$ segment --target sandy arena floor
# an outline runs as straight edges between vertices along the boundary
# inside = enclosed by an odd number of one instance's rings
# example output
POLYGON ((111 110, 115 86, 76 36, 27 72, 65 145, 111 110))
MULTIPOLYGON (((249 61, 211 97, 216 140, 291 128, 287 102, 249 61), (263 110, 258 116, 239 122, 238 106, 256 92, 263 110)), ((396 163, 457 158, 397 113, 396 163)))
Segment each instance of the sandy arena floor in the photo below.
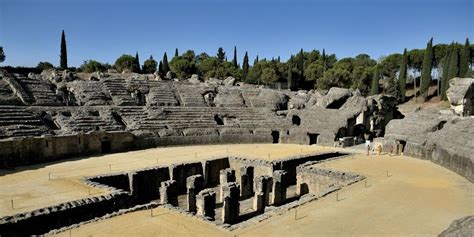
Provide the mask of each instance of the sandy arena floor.
MULTIPOLYGON (((361 154, 353 157, 323 163, 318 166, 345 171, 357 172, 367 177, 367 184, 363 181, 345 188, 338 192, 338 201, 335 193, 299 207, 295 216, 295 209, 280 216, 276 216, 246 228, 228 232, 197 219, 184 216, 159 207, 153 210, 154 216, 150 217, 150 211, 140 211, 93 223, 59 234, 59 236, 255 236, 435 236, 443 230, 455 219, 474 214, 474 184, 453 172, 428 161, 406 157, 366 156, 361 154)), ((208 157, 230 154, 267 159, 279 159, 292 154, 328 151, 332 149, 315 146, 284 145, 265 144, 267 145, 230 145, 162 148, 102 156, 43 165, 25 167, 21 172, 0 171, 0 212, 3 216, 88 196, 89 188, 78 181, 82 176, 136 169, 157 164, 166 164, 194 160, 202 160, 208 157), (10 199, 14 199, 15 210, 11 208, 10 199), (52 180, 47 179, 50 172, 52 180)), ((93 195, 101 190, 92 190, 93 195)))

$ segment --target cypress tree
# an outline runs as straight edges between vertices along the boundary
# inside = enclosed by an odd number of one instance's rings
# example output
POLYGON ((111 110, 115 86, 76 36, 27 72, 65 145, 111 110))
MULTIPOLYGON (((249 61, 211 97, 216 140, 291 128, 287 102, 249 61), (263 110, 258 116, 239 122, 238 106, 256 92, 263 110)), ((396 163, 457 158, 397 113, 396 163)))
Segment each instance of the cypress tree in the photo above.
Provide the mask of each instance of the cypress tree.
POLYGON ((243 66, 242 64, 243 74, 243 80, 245 80, 248 74, 249 67, 249 63, 248 54, 246 51, 243 61, 243 66))
POLYGON ((238 68, 237 57, 237 53, 236 46, 234 46, 234 53, 232 62, 234 67, 237 68, 238 68))
POLYGON ((448 51, 442 62, 443 66, 443 70, 441 84, 441 95, 443 100, 447 100, 446 93, 446 91, 448 87, 448 82, 449 82, 448 78, 449 68, 449 64, 451 57, 452 44, 448 47, 448 51))
POLYGON ((470 46, 469 39, 466 39, 465 44, 460 54, 459 71, 459 76, 462 77, 469 77, 469 75, 467 75, 469 70, 470 58, 470 46))
POLYGON ((174 57, 178 57, 179 55, 178 48, 175 49, 175 53, 174 57))
POLYGON ((449 62, 448 77, 447 75, 448 83, 448 87, 449 85, 449 80, 459 75, 459 48, 457 44, 454 44, 452 48, 451 55, 449 62))
POLYGON ((303 84, 304 80, 304 56, 303 49, 301 49, 299 54, 298 56, 297 63, 298 77, 296 82, 295 83, 295 87, 297 88, 299 87, 303 84))
POLYGON ((370 94, 370 95, 374 95, 378 94, 379 86, 379 71, 378 66, 376 66, 371 85, 370 94))
POLYGON ((257 64, 259 62, 259 58, 258 55, 257 55, 254 61, 254 64, 253 65, 257 64))
POLYGON ((405 100, 406 87, 407 73, 407 69, 408 59, 407 50, 405 47, 404 51, 401 64, 399 78, 398 80, 399 84, 399 91, 400 99, 403 103, 405 100))
POLYGON ((165 75, 163 68, 163 64, 161 60, 160 59, 158 70, 159 73, 163 75, 164 73, 165 75))
POLYGON ((163 64, 162 69, 164 74, 165 74, 169 71, 170 71, 169 65, 168 62, 167 54, 165 51, 163 58, 163 64))
POLYGON ((132 67, 132 71, 138 73, 140 73, 140 65, 138 52, 137 51, 135 57, 132 67))
POLYGON ((62 69, 66 69, 68 68, 67 57, 67 49, 66 44, 65 33, 63 29, 61 37, 60 55, 60 68, 62 69))
POLYGON ((323 64, 323 74, 326 70, 326 58, 325 49, 323 48, 322 56, 323 64))
POLYGON ((293 66, 290 65, 288 69, 288 74, 287 79, 288 85, 288 89, 293 90, 297 89, 296 88, 295 82, 296 83, 293 76, 294 72, 293 74, 293 66))
POLYGON ((424 55, 422 66, 420 92, 423 98, 426 99, 428 95, 428 90, 431 83, 432 78, 431 77, 431 72, 433 65, 433 57, 434 53, 433 52, 433 48, 432 44, 433 38, 431 38, 427 45, 424 55))
POLYGON ((280 56, 278 56, 277 61, 278 62, 282 62, 280 60, 280 56))

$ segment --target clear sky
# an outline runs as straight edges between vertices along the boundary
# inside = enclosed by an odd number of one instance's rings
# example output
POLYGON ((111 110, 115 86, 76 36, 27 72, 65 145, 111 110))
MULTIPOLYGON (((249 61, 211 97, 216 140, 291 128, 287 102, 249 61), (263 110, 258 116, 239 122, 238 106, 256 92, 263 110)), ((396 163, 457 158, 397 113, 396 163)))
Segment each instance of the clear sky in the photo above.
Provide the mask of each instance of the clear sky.
POLYGON ((138 51, 142 62, 151 55, 160 60, 165 50, 171 57, 177 47, 181 53, 192 48, 196 53, 205 52, 214 55, 221 45, 231 58, 233 47, 237 46, 240 61, 247 50, 251 61, 258 54, 260 58, 280 56, 284 60, 302 48, 306 51, 325 48, 327 53, 335 53, 340 58, 365 53, 375 58, 395 52, 402 52, 404 48, 424 48, 430 37, 434 37, 434 43, 464 42, 467 36, 473 41, 473 16, 474 12, 472 0, 327 0, 320 1, 300 0, 169 0, 158 1, 143 0, 0 0, 0 46, 4 47, 7 58, 2 65, 27 66, 36 66, 39 61, 48 61, 57 66, 59 62, 60 36, 61 30, 65 29, 68 48, 69 66, 78 66, 85 60, 92 59, 113 64, 116 58, 123 54, 134 54, 138 51))

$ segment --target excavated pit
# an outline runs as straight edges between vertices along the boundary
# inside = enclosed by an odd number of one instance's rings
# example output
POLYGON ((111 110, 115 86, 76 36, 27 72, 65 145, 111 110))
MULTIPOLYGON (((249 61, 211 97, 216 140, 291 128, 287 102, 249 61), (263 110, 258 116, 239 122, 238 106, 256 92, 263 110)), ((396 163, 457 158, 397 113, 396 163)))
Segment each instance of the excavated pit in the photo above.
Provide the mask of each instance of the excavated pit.
POLYGON ((313 168, 307 166, 330 159, 343 157, 347 155, 339 152, 315 154, 271 161, 234 157, 225 157, 198 162, 175 164, 168 166, 160 166, 120 173, 114 173, 91 177, 86 177, 82 180, 89 185, 109 190, 107 194, 97 197, 87 198, 12 216, 8 216, 0 219, 0 236, 16 236, 44 234, 53 231, 108 216, 149 207, 154 207, 158 204, 183 214, 196 217, 226 229, 235 229, 246 225, 253 220, 270 217, 272 212, 277 209, 292 207, 321 196, 343 186, 346 182, 345 178, 352 181, 362 179, 359 175, 331 171, 315 173, 313 168), (304 185, 313 187, 313 179, 320 179, 324 176, 324 180, 332 179, 332 182, 319 182, 327 184, 324 188, 310 188, 309 192, 300 192, 300 187, 304 185), (202 197, 207 198, 209 193, 215 202, 199 202, 202 197), (211 209, 216 213, 212 216, 206 215, 203 208, 211 209))

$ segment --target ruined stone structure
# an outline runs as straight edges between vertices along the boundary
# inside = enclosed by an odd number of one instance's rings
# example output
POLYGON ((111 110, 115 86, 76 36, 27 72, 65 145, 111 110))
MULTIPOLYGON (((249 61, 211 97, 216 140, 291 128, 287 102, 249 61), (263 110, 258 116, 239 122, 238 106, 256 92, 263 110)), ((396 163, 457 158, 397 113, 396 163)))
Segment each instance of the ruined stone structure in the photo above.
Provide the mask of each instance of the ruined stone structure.
POLYGON ((187 179, 187 211, 190 212, 196 212, 196 195, 203 189, 204 185, 204 180, 202 176, 203 175, 192 175, 194 176, 189 176, 187 179))
POLYGON ((211 189, 205 189, 198 193, 196 200, 197 200, 197 205, 196 203, 197 209, 197 215, 201 216, 207 219, 214 220, 215 218, 216 195, 216 193, 211 189))
POLYGON ((472 139, 474 132, 474 119, 471 117, 463 117, 443 112, 436 109, 425 109, 408 114, 404 119, 393 120, 387 125, 385 137, 379 140, 384 144, 384 150, 389 150, 391 146, 396 147, 399 153, 432 161, 454 171, 460 175, 465 177, 472 182, 474 179, 474 156, 472 155, 474 151, 474 140, 472 139))
POLYGON ((169 204, 174 206, 178 206, 177 184, 175 180, 170 180, 162 182, 161 183, 160 192, 160 196, 161 204, 169 204))
POLYGON ((223 198, 223 202, 222 215, 223 223, 230 224, 236 223, 238 221, 240 210, 239 212, 240 206, 239 202, 240 194, 240 188, 238 184, 234 182, 230 182, 232 183, 227 183, 223 185, 222 186, 223 198))
POLYGON ((446 93, 448 99, 451 105, 452 110, 457 114, 461 116, 467 116, 474 115, 474 78, 454 78, 449 81, 449 88, 446 93))
POLYGON ((280 205, 285 202, 288 182, 287 183, 288 173, 282 170, 278 170, 273 172, 273 181, 272 190, 271 201, 272 205, 276 206, 280 205))
POLYGON ((38 75, 33 74, 28 77, 8 74, 4 70, 0 74, 0 150, 0 168, 42 162, 85 154, 116 152, 160 146, 173 145, 226 143, 291 143, 332 145, 345 137, 350 137, 358 143, 363 141, 365 133, 381 136, 388 121, 399 116, 396 111, 394 98, 380 95, 367 98, 362 97, 358 92, 333 87, 327 94, 313 91, 279 91, 238 83, 231 79, 226 81, 210 80, 204 83, 193 81, 173 81, 155 80, 153 75, 108 73, 79 74, 50 70, 38 75))

